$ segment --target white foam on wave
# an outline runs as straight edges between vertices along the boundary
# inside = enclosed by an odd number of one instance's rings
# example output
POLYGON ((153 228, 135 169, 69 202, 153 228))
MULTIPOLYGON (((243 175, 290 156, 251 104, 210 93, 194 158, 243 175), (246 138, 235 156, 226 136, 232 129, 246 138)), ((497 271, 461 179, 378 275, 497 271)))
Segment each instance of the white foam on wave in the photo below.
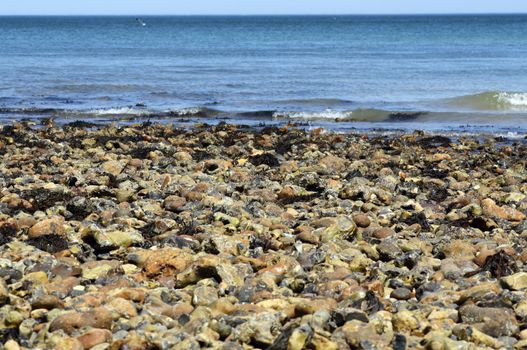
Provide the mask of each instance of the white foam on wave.
POLYGON ((202 112, 203 112, 203 108, 197 107, 190 107, 186 108, 183 108, 176 110, 171 111, 172 114, 183 116, 190 115, 196 115, 202 112))
POLYGON ((118 108, 96 109, 88 111, 87 114, 102 115, 127 115, 138 116, 150 114, 153 112, 145 109, 141 109, 129 107, 120 107, 118 108))
POLYGON ((464 109, 474 110, 501 111, 524 111, 527 107, 527 93, 523 92, 490 91, 489 91, 475 94, 456 97, 443 100, 447 102, 448 105, 464 109))
POLYGON ((325 119, 329 120, 342 119, 348 119, 353 115, 353 111, 342 111, 327 110, 320 112, 277 112, 273 113, 273 118, 278 119, 312 119, 317 120, 315 119, 321 120, 325 119))
POLYGON ((501 92, 496 94, 496 98, 499 104, 512 106, 513 107, 527 107, 527 93, 519 93, 505 92, 501 92))

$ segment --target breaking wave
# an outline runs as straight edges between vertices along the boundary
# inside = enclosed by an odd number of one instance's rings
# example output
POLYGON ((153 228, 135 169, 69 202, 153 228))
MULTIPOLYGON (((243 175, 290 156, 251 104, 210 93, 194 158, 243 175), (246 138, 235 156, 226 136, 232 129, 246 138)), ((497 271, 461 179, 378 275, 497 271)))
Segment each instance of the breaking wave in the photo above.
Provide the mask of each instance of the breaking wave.
POLYGON ((194 108, 184 108, 172 110, 154 110, 141 107, 127 107, 103 108, 83 110, 71 109, 43 108, 5 108, 0 108, 0 114, 27 117, 56 117, 67 118, 71 117, 82 118, 111 117, 120 118, 118 117, 165 118, 171 117, 178 118, 191 118, 204 118, 213 117, 219 114, 220 112, 212 109, 196 107, 194 108))
POLYGON ((448 105, 465 109, 481 110, 500 111, 500 110, 505 111, 509 110, 512 111, 520 111, 527 110, 527 93, 521 92, 510 92, 490 91, 481 93, 463 96, 447 99, 445 101, 448 105))

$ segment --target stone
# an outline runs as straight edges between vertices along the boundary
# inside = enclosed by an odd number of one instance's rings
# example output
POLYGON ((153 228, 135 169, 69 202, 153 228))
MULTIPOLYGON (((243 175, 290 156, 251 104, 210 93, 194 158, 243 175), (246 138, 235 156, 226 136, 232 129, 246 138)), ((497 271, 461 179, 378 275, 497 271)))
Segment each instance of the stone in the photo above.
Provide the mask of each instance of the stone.
POLYGON ((193 297, 192 301, 194 306, 206 306, 211 304, 217 301, 218 299, 218 295, 216 289, 208 286, 201 286, 199 287, 198 287, 194 290, 193 297))
POLYGON ((68 334, 72 334, 76 330, 87 327, 110 329, 112 324, 112 315, 105 307, 97 307, 90 311, 84 312, 69 312, 55 318, 51 323, 49 327, 50 331, 62 330, 68 334))
POLYGON ((287 350, 300 350, 304 349, 309 341, 313 335, 313 331, 309 325, 304 324, 294 330, 291 335, 288 341, 288 345, 287 350))
POLYGON ((118 204, 119 203, 129 202, 131 200, 135 193, 135 191, 130 189, 117 189, 115 192, 115 196, 117 200, 118 204))
POLYGON ((390 297, 399 300, 409 300, 413 296, 411 291, 409 289, 405 288, 397 288, 391 292, 390 297))
POLYGON ((77 339, 73 338, 61 338, 56 344, 54 348, 54 350, 84 350, 83 346, 82 345, 77 339))
POLYGON ((403 310, 394 314, 392 318, 392 322, 394 330, 404 333, 410 333, 415 330, 416 330, 420 327, 420 323, 418 319, 414 316, 412 312, 407 310, 403 310))
POLYGON ((519 221, 525 220, 526 216, 521 212, 513 208, 506 206, 499 207, 492 199, 488 198, 482 201, 481 204, 484 214, 490 217, 497 217, 504 220, 520 222, 519 221))
POLYGON ((114 313, 114 319, 118 314, 118 318, 131 318, 137 316, 137 311, 136 307, 134 303, 128 300, 121 298, 117 297, 117 298, 113 297, 106 305, 107 308, 114 313))
POLYGON ((64 235, 65 233, 64 223, 64 218, 60 217, 52 217, 54 218, 49 218, 38 222, 29 229, 28 234, 28 238, 32 239, 40 237, 46 235, 64 235))
POLYGON ((395 233, 393 229, 386 227, 383 227, 376 229, 372 232, 372 236, 375 238, 380 239, 384 239, 392 236, 396 234, 395 233))
POLYGON ((3 278, 0 278, 0 306, 2 306, 9 303, 10 299, 10 296, 9 291, 5 282, 3 278))
POLYGON ((19 350, 21 349, 19 345, 15 340, 11 339, 9 340, 7 340, 4 345, 3 344, 5 350, 19 350))
POLYGON ((111 160, 105 162, 101 164, 101 169, 105 172, 110 174, 114 176, 118 176, 123 170, 125 166, 125 163, 120 161, 115 160, 111 160))
POLYGON ((103 230, 94 225, 89 226, 85 227, 81 230, 81 235, 85 241, 90 238, 94 240, 98 249, 107 250, 111 250, 123 247, 125 248, 135 244, 139 244, 145 241, 140 232, 134 229, 122 230, 103 230))
POLYGON ((84 349, 91 349, 96 346, 103 343, 111 343, 113 338, 112 334, 108 329, 103 329, 94 328, 77 337, 77 339, 82 345, 84 349))
POLYGON ((370 226, 371 222, 370 218, 365 214, 359 213, 358 214, 354 214, 352 217, 357 226, 362 228, 366 228, 370 226))
POLYGON ((527 289, 527 273, 525 272, 521 272, 505 277, 502 278, 501 281, 505 288, 516 291, 527 289))
POLYGON ((166 210, 174 212, 180 212, 185 209, 184 208, 187 202, 185 198, 184 197, 174 196, 169 196, 163 201, 163 206, 166 210))
POLYGON ((496 338, 503 336, 511 336, 517 333, 519 329, 514 313, 511 309, 503 308, 488 308, 480 307, 470 304, 461 307, 459 310, 459 314, 463 322, 472 325, 479 330, 486 334, 496 338))
POLYGON ((33 300, 31 304, 32 309, 44 309, 49 310, 56 309, 54 308, 60 309, 64 308, 64 303, 57 296, 53 295, 42 295, 33 300))

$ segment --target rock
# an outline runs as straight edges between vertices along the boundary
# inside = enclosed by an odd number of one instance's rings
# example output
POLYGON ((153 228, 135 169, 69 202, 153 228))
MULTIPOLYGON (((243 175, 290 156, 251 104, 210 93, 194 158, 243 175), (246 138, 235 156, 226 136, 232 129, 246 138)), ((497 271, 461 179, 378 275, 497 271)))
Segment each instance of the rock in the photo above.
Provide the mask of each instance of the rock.
POLYGON ((468 326, 469 327, 462 325, 454 327, 453 332, 459 339, 471 342, 475 344, 496 349, 500 349, 505 346, 498 340, 483 333, 476 328, 468 326))
POLYGON ((427 337, 425 344, 425 349, 430 350, 478 350, 478 347, 468 342, 464 341, 457 341, 450 338, 446 335, 439 332, 431 332, 427 337))
POLYGON ((103 230, 94 225, 84 227, 81 231, 81 235, 84 240, 93 240, 96 245, 96 249, 100 251, 107 251, 123 247, 127 247, 144 242, 144 239, 140 232, 134 229, 129 229, 125 231, 119 230, 103 230))
POLYGON ((15 341, 11 339, 5 342, 4 347, 5 350, 19 350, 21 349, 18 343, 15 341))
POLYGON ((320 219, 318 223, 314 223, 314 225, 319 225, 323 226, 319 231, 320 241, 326 243, 331 241, 335 239, 343 239, 350 240, 355 232, 357 227, 355 223, 349 218, 345 216, 340 216, 334 219, 333 218, 326 220, 320 219))
POLYGON ((396 234, 395 233, 393 229, 386 227, 382 227, 373 231, 372 236, 375 238, 380 239, 384 239, 392 236, 396 234))
POLYGON ((195 289, 193 295, 193 299, 192 299, 194 307, 195 306, 206 306, 211 304, 218 300, 218 296, 217 292, 214 288, 207 286, 200 286, 195 289))
POLYGON ((492 199, 487 198, 482 201, 481 204, 484 214, 490 217, 497 217, 504 220, 512 221, 516 221, 516 222, 520 221, 525 220, 526 216, 521 212, 517 210, 507 206, 503 206, 501 207, 496 204, 492 199))
POLYGON ((390 297, 399 300, 409 300, 411 297, 412 299, 412 293, 409 289, 405 288, 397 288, 391 292, 390 297))
POLYGON ((342 325, 349 321, 356 320, 367 323, 370 321, 366 313, 360 310, 353 308, 344 308, 342 309, 338 309, 333 311, 331 315, 334 322, 338 325, 342 325))
POLYGON ((45 219, 38 222, 29 229, 28 233, 28 237, 31 239, 37 238, 46 235, 64 235, 65 232, 64 223, 65 225, 64 218, 60 217, 52 217, 54 218, 45 219))
POLYGON ((47 121, 42 128, 31 128, 30 121, 0 126, 0 343, 14 348, 123 349, 311 349, 315 350, 360 349, 509 349, 525 347, 527 314, 525 270, 527 253, 522 244, 527 236, 527 191, 524 142, 509 142, 485 135, 462 135, 455 140, 421 132, 387 135, 310 131, 290 125, 254 127, 198 124, 188 128, 158 123, 94 125, 77 122, 63 128, 47 121))
POLYGON ((137 316, 137 310, 134 303, 125 299, 118 297, 113 297, 110 301, 106 306, 109 310, 116 314, 118 318, 131 318, 137 316))
POLYGON ((117 267, 117 262, 97 261, 92 261, 82 265, 82 276, 84 279, 93 280, 104 277, 111 271, 117 267))
POLYGON ((109 330, 105 329, 100 329, 94 328, 81 335, 77 339, 82 345, 84 349, 91 349, 96 346, 103 343, 112 343, 112 334, 109 330))
POLYGON ((300 350, 304 349, 309 342, 313 335, 313 331, 309 325, 304 324, 293 331, 288 341, 288 345, 287 350, 300 350))
POLYGON ((54 350, 84 350, 83 346, 82 345, 77 339, 73 338, 61 338, 57 343, 54 348, 54 350))
POLYGON ((357 320, 353 320, 348 322, 340 329, 348 346, 353 349, 364 348, 363 345, 374 344, 378 348, 386 349, 390 348, 391 338, 389 334, 379 334, 374 325, 370 323, 365 323, 357 320))
POLYGON ((377 250, 382 261, 388 261, 395 260, 395 259, 403 254, 402 250, 397 246, 395 244, 384 241, 377 245, 377 250))
POLYGON ((519 329, 514 313, 511 309, 501 308, 489 308, 479 307, 475 305, 467 305, 460 308, 459 311, 460 316, 464 323, 468 323, 484 333, 496 338, 503 336, 511 336, 517 333, 519 329))
POLYGON ((347 160, 333 155, 329 155, 319 160, 319 164, 326 168, 328 172, 335 173, 340 172, 344 170, 346 168, 347 160))
POLYGON ((54 308, 60 309, 64 308, 64 303, 57 296, 53 295, 43 295, 41 296, 36 298, 31 304, 31 306, 33 310, 38 309, 44 309, 49 310, 56 309, 54 308))
POLYGON ((117 200, 118 204, 119 203, 127 202, 131 200, 135 193, 135 191, 130 189, 117 189, 115 192, 115 196, 117 200))
POLYGON ((9 291, 4 280, 1 277, 0 280, 0 306, 2 306, 9 303, 10 299, 10 296, 9 291))
POLYGON ((514 310, 519 320, 526 320, 527 318, 527 302, 526 300, 522 300, 514 306, 514 310))
POLYGON ((92 310, 93 311, 81 312, 69 312, 55 318, 51 323, 49 328, 51 332, 61 329, 68 334, 72 334, 76 330, 78 330, 84 327, 88 327, 110 329, 112 324, 112 315, 105 307, 99 307, 92 310))
POLYGON ((353 219, 357 226, 363 228, 367 228, 369 225, 370 227, 371 222, 370 218, 367 215, 360 213, 353 215, 353 219))
POLYGON ((109 160, 111 161, 107 161, 102 164, 101 165, 101 169, 105 172, 110 174, 114 176, 118 176, 123 170, 126 164, 126 163, 119 161, 113 160, 109 160))
POLYGON ((517 291, 527 289, 527 273, 525 272, 521 272, 505 277, 502 278, 501 281, 506 288, 512 290, 517 291))
POLYGON ((395 331, 398 331, 404 333, 411 333, 412 331, 417 330, 420 326, 419 320, 408 310, 402 310, 393 315, 392 320, 393 327, 395 331))
POLYGON ((167 210, 174 212, 181 212, 185 206, 187 202, 185 198, 184 197, 174 196, 169 196, 164 200, 163 205, 163 207, 167 210))

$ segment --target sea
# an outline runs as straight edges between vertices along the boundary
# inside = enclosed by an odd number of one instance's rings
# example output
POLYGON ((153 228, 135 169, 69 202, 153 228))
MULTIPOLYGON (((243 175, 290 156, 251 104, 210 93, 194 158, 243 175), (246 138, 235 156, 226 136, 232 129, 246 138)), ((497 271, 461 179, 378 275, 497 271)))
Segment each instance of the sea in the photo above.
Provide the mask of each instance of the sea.
POLYGON ((490 132, 521 136, 527 134, 527 15, 473 15, 363 16, 326 15, 318 16, 134 16, 0 17, 0 123, 10 123, 14 120, 38 120, 53 118, 58 121, 89 120, 100 122, 138 122, 152 120, 173 123, 211 123, 226 122, 253 125, 295 123, 312 127, 321 126, 343 130, 375 129, 490 132))

